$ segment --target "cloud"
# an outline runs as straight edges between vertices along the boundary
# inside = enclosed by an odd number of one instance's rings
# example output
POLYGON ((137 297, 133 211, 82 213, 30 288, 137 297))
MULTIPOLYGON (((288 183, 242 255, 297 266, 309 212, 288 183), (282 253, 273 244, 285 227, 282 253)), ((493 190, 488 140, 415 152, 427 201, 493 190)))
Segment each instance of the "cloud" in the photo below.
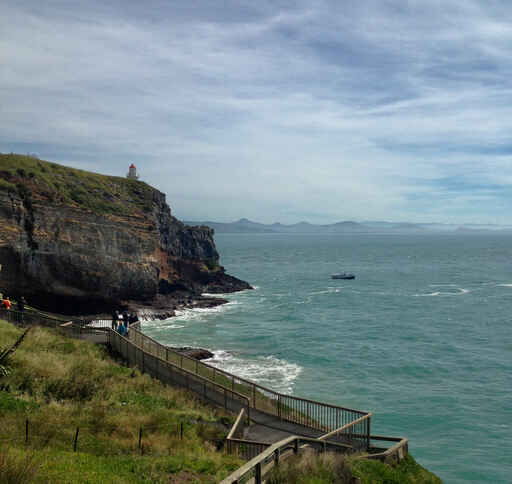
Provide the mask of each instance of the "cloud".
POLYGON ((245 216, 267 222, 295 222, 305 218, 313 222, 333 222, 345 219, 386 219, 432 221, 484 222, 490 218, 510 224, 509 186, 512 180, 509 139, 512 62, 509 57, 512 6, 500 1, 486 2, 454 0, 419 2, 378 1, 346 2, 223 2, 191 1, 108 2, 37 2, 8 0, 0 24, 0 151, 36 152, 44 158, 106 173, 124 175, 128 162, 135 162, 145 180, 167 193, 172 210, 182 218, 228 220, 245 216))

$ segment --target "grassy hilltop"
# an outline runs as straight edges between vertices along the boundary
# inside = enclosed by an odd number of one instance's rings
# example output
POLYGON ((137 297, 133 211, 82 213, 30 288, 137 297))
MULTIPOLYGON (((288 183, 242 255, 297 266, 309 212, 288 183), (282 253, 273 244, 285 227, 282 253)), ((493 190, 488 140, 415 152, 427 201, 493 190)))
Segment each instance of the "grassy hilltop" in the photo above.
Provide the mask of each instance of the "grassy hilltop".
POLYGON ((64 166, 56 163, 40 160, 36 157, 12 154, 0 154, 0 190, 18 192, 29 189, 35 199, 52 203, 72 206, 90 210, 96 213, 119 215, 141 215, 152 210, 154 188, 141 181, 120 177, 108 176, 64 166))

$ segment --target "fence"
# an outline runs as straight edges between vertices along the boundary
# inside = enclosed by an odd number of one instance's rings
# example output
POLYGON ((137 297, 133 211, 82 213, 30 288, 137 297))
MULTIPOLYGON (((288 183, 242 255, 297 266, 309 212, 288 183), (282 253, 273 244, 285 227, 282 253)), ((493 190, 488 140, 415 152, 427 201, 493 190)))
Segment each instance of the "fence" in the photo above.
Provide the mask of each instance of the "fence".
POLYGON ((371 413, 338 406, 279 393, 263 386, 236 376, 213 366, 182 354, 163 345, 136 329, 132 328, 128 337, 142 350, 193 374, 222 385, 245 396, 249 399, 251 408, 277 417, 283 420, 321 431, 324 435, 332 433, 332 438, 341 442, 354 442, 360 449, 368 449, 370 444, 370 429, 371 413))
POLYGON ((180 386, 194 392, 204 400, 236 413, 242 408, 246 409, 248 417, 250 417, 250 403, 247 397, 231 389, 178 366, 155 355, 150 354, 125 337, 108 328, 107 333, 110 346, 132 365, 137 366, 141 371, 149 374, 163 382, 168 384, 180 386))
POLYGON ((236 412, 245 407, 249 418, 251 408, 289 422, 320 431, 324 440, 328 439, 350 444, 361 450, 368 450, 370 446, 370 433, 371 413, 333 405, 283 394, 239 377, 168 348, 141 332, 135 324, 131 326, 127 339, 111 330, 111 320, 95 320, 99 323, 95 325, 82 319, 66 322, 36 313, 3 310, 0 315, 13 322, 26 325, 37 324, 58 328, 74 337, 86 339, 101 343, 107 342, 132 364, 165 382, 190 389, 205 399, 232 411, 236 412))
POLYGON ((279 464, 279 461, 293 454, 297 454, 304 447, 311 448, 319 452, 339 452, 344 453, 348 450, 346 445, 304 437, 295 436, 291 436, 275 444, 271 445, 260 453, 221 482, 221 484, 242 484, 250 481, 256 484, 261 484, 274 466, 279 464))
POLYGON ((382 449, 372 448, 372 453, 364 456, 364 458, 383 461, 384 462, 395 464, 399 463, 402 459, 408 455, 408 438, 400 438, 372 435, 371 440, 380 442, 384 441, 391 442, 396 442, 393 446, 387 449, 382 449))
POLYGON ((245 411, 243 408, 239 414, 226 439, 226 444, 225 448, 228 453, 233 454, 242 458, 245 460, 251 460, 273 444, 270 443, 256 442, 243 439, 246 419, 245 418, 245 411))
POLYGON ((117 427, 102 421, 87 425, 81 422, 57 425, 40 419, 36 420, 25 418, 10 425, 8 435, 0 435, 0 444, 19 447, 26 446, 35 449, 45 449, 52 441, 52 447, 68 451, 80 451, 98 455, 104 455, 114 451, 111 447, 113 443, 112 435, 117 434, 117 441, 118 451, 133 453, 150 453, 154 455, 160 454, 152 442, 154 434, 166 436, 165 454, 160 450, 163 455, 167 454, 170 445, 178 445, 190 434, 195 435, 208 425, 218 427, 217 422, 210 422, 185 419, 158 425, 142 425, 117 427))
POLYGON ((28 326, 39 325, 47 327, 57 328, 66 321, 62 319, 58 319, 35 311, 27 310, 22 312, 15 310, 9 310, 2 308, 0 310, 0 318, 19 326, 28 326))

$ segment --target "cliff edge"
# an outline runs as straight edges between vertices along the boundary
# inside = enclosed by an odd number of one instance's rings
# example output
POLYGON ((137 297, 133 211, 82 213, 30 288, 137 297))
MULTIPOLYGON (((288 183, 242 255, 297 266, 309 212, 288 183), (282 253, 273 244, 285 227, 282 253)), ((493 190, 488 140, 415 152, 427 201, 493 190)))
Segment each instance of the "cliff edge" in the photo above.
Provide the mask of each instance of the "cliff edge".
POLYGON ((13 154, 0 154, 0 287, 7 295, 23 295, 39 307, 62 313, 89 313, 107 311, 118 305, 139 304, 164 306, 180 299, 197 297, 203 292, 215 293, 230 292, 251 288, 249 284, 225 273, 213 240, 213 230, 205 226, 191 228, 173 217, 162 193, 141 181, 120 177, 107 176, 76 169, 26 156, 13 154))

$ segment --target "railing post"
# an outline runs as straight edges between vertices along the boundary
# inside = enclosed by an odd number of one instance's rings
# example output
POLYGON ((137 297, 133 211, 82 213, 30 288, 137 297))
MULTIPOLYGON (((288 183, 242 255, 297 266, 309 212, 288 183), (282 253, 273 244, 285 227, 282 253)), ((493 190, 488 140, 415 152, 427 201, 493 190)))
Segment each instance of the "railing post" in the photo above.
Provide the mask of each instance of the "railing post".
POLYGON ((256 389, 255 385, 251 386, 253 387, 253 407, 256 408, 256 389))
POLYGON ((277 404, 278 408, 278 415, 279 419, 282 419, 281 402, 281 396, 279 393, 278 398, 277 404))
POLYGON ((280 450, 281 449, 277 448, 274 453, 274 463, 276 466, 279 465, 280 454, 280 450))
POLYGON ((255 484, 262 484, 262 475, 261 462, 258 462, 255 467, 255 484))
POLYGON ((166 348, 166 360, 168 363, 168 348, 166 348))
POLYGON ((367 436, 366 451, 369 451, 371 442, 370 443, 371 439, 371 417, 368 417, 367 422, 367 436))

